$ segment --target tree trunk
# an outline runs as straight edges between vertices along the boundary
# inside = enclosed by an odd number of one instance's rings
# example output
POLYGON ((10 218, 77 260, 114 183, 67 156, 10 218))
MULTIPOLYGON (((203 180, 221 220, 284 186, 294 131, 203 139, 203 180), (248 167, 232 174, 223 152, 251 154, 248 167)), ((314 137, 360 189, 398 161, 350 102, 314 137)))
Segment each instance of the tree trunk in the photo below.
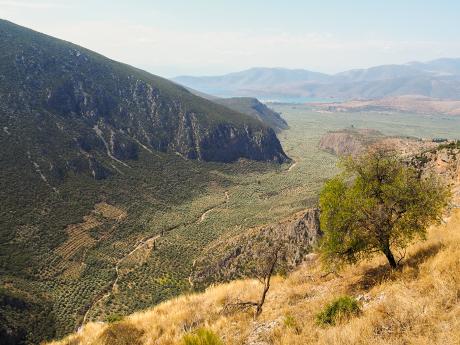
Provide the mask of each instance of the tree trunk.
POLYGON ((273 275, 275 267, 277 263, 278 259, 278 253, 280 249, 279 247, 275 250, 274 255, 272 261, 270 264, 268 272, 266 272, 264 277, 263 278, 264 289, 260 300, 257 305, 256 311, 253 318, 257 318, 262 312, 262 308, 266 298, 266 296, 270 288, 271 275, 272 276, 273 275))
POLYGON ((265 281, 264 285, 264 289, 260 300, 258 304, 257 305, 255 316, 256 319, 262 312, 262 308, 266 298, 267 293, 270 287, 270 282, 271 276, 268 276, 268 277, 265 281))
POLYGON ((397 267, 397 263, 392 252, 391 251, 391 250, 388 245, 383 251, 392 269, 398 268, 397 267))

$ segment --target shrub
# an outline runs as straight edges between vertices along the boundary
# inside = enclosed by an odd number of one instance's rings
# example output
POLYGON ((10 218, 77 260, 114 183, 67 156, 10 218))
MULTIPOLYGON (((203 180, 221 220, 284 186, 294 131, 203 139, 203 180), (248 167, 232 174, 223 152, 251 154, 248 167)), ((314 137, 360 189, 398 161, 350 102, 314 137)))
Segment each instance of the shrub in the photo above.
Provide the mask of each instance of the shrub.
POLYGON ((295 331, 296 335, 300 333, 300 328, 296 320, 292 315, 288 314, 287 314, 284 319, 284 324, 286 327, 291 329, 295 331))
POLYGON ((211 331, 203 328, 200 328, 194 332, 185 335, 182 339, 181 345, 223 345, 223 343, 217 335, 211 331))
POLYGON ((119 314, 111 314, 107 316, 106 321, 109 323, 113 323, 121 321, 123 318, 124 317, 119 314))
POLYGON ((334 325, 339 322, 349 319, 350 317, 359 315, 360 309, 358 302, 353 298, 349 296, 343 296, 334 300, 324 308, 324 310, 317 314, 316 317, 317 324, 322 325, 334 325))
POLYGON ((107 328, 97 339, 96 344, 101 345, 142 345, 141 338, 144 332, 138 329, 131 325, 123 323, 115 323, 107 328))

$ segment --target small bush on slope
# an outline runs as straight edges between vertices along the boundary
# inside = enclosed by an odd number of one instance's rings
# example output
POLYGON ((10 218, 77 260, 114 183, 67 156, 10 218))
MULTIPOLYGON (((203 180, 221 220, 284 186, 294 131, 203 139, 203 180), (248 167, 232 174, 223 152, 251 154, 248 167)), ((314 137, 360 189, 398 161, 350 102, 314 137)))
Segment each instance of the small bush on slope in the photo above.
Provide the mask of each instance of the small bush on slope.
POLYGON ((223 343, 217 335, 211 331, 203 328, 201 328, 194 332, 189 334, 184 335, 181 345, 223 345, 223 343))
POLYGON ((120 315, 115 313, 116 314, 110 314, 106 319, 107 322, 109 323, 113 323, 118 322, 122 320, 123 320, 123 316, 120 315))
POLYGON ((132 325, 120 323, 114 323, 111 327, 107 328, 101 335, 98 340, 97 345, 142 345, 141 338, 143 332, 132 325))
POLYGON ((300 328, 297 321, 292 315, 288 314, 287 314, 284 319, 283 322, 286 327, 293 330, 298 334, 300 333, 300 328))
POLYGON ((357 316, 360 312, 360 308, 357 301, 353 298, 349 296, 343 296, 338 298, 337 298, 327 305, 324 310, 317 314, 316 320, 319 325, 334 325, 339 322, 346 320, 353 316, 357 316))

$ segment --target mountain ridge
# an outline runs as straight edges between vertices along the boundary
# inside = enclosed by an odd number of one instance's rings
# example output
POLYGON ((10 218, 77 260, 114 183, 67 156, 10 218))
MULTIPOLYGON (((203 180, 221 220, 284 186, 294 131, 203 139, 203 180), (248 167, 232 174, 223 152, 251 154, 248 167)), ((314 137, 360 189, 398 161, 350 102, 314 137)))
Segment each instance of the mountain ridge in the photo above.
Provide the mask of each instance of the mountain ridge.
POLYGON ((233 110, 250 116, 264 123, 273 129, 277 133, 289 127, 287 123, 280 114, 270 108, 256 98, 250 97, 240 97, 222 98, 214 96, 188 88, 189 91, 198 96, 222 105, 233 110))
POLYGON ((458 92, 460 88, 460 58, 444 58, 425 62, 414 62, 403 64, 384 65, 346 71, 334 74, 324 74, 301 69, 271 68, 256 68, 220 76, 208 77, 190 77, 182 76, 171 79, 176 82, 201 91, 220 96, 249 96, 280 99, 293 97, 306 98, 373 99, 390 96, 415 95, 447 99, 460 99, 458 92))

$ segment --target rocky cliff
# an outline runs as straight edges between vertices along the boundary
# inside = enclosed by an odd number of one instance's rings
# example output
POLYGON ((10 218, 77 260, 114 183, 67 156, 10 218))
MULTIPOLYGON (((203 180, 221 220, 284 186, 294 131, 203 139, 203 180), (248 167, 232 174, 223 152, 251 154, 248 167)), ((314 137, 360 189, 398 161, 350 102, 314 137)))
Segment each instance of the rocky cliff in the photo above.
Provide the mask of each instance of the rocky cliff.
POLYGON ((194 265, 190 279, 194 286, 199 288, 207 286, 211 283, 228 281, 246 276, 246 269, 257 262, 261 245, 269 243, 269 247, 281 244, 283 251, 283 266, 289 270, 294 268, 302 262, 307 254, 313 251, 322 234, 319 223, 319 209, 307 209, 277 223, 250 229, 234 237, 212 244, 194 265))
POLYGON ((434 149, 426 150, 415 156, 412 160, 412 164, 422 171, 422 175, 430 174, 434 174, 438 176, 446 183, 450 186, 453 195, 452 206, 457 208, 460 207, 460 141, 453 141, 448 143, 440 145, 434 149))

